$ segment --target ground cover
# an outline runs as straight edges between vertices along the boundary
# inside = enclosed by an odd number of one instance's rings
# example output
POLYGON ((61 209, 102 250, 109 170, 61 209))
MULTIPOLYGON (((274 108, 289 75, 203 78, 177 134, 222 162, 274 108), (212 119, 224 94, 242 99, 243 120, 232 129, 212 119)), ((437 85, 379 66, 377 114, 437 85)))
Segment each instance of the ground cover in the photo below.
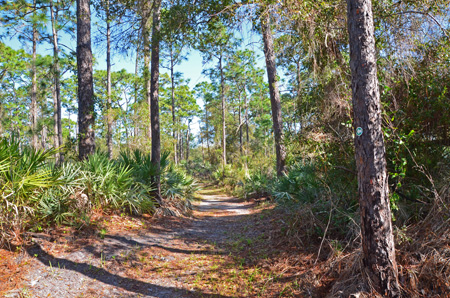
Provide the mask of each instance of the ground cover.
POLYGON ((294 247, 279 237, 283 219, 270 203, 259 203, 237 199, 226 195, 219 189, 207 189, 199 194, 192 218, 134 218, 124 215, 112 215, 96 214, 90 227, 81 231, 65 228, 55 229, 48 233, 32 233, 28 236, 34 241, 21 252, 3 252, 0 266, 2 281, 0 291, 4 297, 284 297, 321 296, 328 291, 335 275, 333 270, 327 270, 325 258, 317 258, 317 243, 300 248, 294 247))

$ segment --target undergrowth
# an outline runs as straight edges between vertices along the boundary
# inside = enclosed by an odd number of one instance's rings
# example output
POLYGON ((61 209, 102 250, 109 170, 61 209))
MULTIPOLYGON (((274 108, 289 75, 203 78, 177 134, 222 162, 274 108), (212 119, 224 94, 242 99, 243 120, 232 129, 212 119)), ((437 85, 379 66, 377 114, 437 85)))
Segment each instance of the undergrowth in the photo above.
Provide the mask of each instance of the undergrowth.
MULTIPOLYGON (((152 195, 152 177, 158 173, 151 162, 150 155, 136 150, 132 152, 122 152, 117 160, 109 160, 105 153, 97 152, 83 161, 69 161, 57 167, 54 163, 55 149, 43 150, 34 150, 13 139, 0 139, 0 246, 19 245, 23 240, 23 232, 27 230, 38 231, 53 225, 70 225, 79 228, 89 225, 92 210, 103 210, 103 212, 123 212, 135 215, 146 214, 154 214, 160 206, 152 195)), ((173 210, 170 215, 188 213, 191 208, 190 201, 198 187, 196 181, 188 175, 180 168, 170 165, 167 152, 161 157, 161 189, 165 204, 173 210)))

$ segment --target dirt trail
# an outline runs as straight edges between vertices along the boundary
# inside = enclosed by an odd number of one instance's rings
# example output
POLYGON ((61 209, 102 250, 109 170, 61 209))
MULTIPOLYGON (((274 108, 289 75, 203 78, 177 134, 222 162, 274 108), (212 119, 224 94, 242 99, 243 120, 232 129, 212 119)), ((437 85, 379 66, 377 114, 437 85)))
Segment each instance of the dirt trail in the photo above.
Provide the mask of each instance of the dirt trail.
POLYGON ((33 239, 36 244, 27 250, 28 265, 24 267, 28 272, 19 288, 8 293, 5 297, 181 297, 229 297, 202 291, 196 284, 196 277, 201 275, 206 268, 201 263, 230 253, 223 248, 242 227, 245 217, 253 212, 253 204, 221 194, 215 190, 203 191, 202 199, 196 203, 193 219, 179 220, 175 219, 160 223, 148 221, 123 219, 116 215, 115 224, 105 221, 101 224, 105 227, 100 234, 71 236, 54 238, 50 236, 36 234, 33 239))

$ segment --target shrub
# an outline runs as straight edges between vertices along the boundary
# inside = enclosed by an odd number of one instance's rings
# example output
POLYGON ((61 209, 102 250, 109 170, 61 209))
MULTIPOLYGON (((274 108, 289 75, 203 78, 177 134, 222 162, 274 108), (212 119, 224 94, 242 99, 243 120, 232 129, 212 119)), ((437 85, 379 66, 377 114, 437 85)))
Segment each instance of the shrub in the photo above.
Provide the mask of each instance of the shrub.
POLYGON ((51 170, 48 166, 48 162, 55 153, 55 149, 45 150, 35 150, 21 146, 20 142, 14 139, 0 139, 0 183, 1 187, 0 200, 0 245, 4 244, 6 240, 11 241, 19 241, 21 233, 30 222, 31 217, 35 212, 39 201, 38 199, 39 193, 45 190, 59 185, 59 173, 51 170))
POLYGON ((90 156, 84 161, 82 166, 83 170, 82 174, 85 187, 85 191, 92 203, 97 207, 116 209, 127 209, 132 213, 150 212, 154 207, 154 202, 151 196, 152 189, 150 185, 146 180, 150 178, 143 179, 135 174, 140 172, 143 167, 142 164, 136 163, 127 164, 123 162, 118 162, 109 160, 106 154, 98 152, 90 156))

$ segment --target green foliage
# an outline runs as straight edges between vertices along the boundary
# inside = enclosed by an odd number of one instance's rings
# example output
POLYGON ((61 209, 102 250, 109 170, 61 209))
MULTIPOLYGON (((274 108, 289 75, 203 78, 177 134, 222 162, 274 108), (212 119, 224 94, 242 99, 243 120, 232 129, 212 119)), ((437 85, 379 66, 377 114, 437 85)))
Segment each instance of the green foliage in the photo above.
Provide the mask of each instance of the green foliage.
POLYGON ((24 146, 18 141, 14 139, 0 139, 0 225, 1 229, 0 244, 18 237, 25 229, 37 226, 56 224, 67 224, 80 226, 89 221, 89 214, 93 208, 127 211, 133 214, 150 213, 154 212, 156 205, 151 195, 153 189, 151 185, 152 175, 161 174, 162 192, 165 199, 184 209, 190 209, 189 201, 198 187, 194 179, 188 175, 180 168, 170 166, 167 153, 163 154, 161 160, 161 172, 157 173, 149 155, 136 150, 132 154, 122 153, 120 160, 109 160, 105 153, 98 152, 81 162, 67 162, 58 167, 54 166, 53 159, 56 150, 34 150, 24 146))
POLYGON ((0 140, 0 185, 1 189, 0 198, 0 225, 1 229, 0 240, 0 246, 5 239, 17 239, 20 233, 30 222, 32 216, 35 211, 39 201, 38 196, 42 191, 59 185, 59 173, 53 171, 47 166, 48 160, 55 154, 56 150, 34 150, 22 146, 18 140, 4 138, 0 140))
POLYGON ((315 201, 324 197, 325 188, 322 180, 317 170, 315 165, 309 162, 301 162, 291 167, 287 174, 279 179, 275 185, 273 191, 273 195, 276 200, 285 204, 292 203, 306 202, 310 203, 315 201))
POLYGON ((245 198, 252 197, 261 197, 270 195, 272 190, 273 184, 272 186, 273 177, 269 177, 268 175, 261 172, 251 174, 245 178, 243 189, 244 195, 245 198))
MULTIPOLYGON (((190 176, 181 168, 170 164, 169 160, 170 152, 164 152, 161 156, 161 163, 159 175, 160 175, 161 193, 164 199, 165 203, 169 203, 184 211, 191 209, 190 200, 193 199, 195 193, 199 188, 194 178, 190 176)), ((131 152, 127 151, 121 152, 119 162, 120 163, 130 168, 134 179, 137 185, 151 185, 153 176, 158 173, 151 160, 150 154, 145 154, 138 150, 131 152)), ((152 189, 148 189, 149 194, 152 189)))
MULTIPOLYGON (((127 167, 131 168, 133 176, 136 182, 149 185, 152 183, 151 178, 157 174, 157 168, 153 164, 151 160, 151 155, 147 153, 144 153, 137 149, 132 152, 127 151, 123 151, 120 153, 119 162, 127 167)), ((160 174, 163 173, 169 164, 169 152, 165 152, 161 154, 160 170, 160 174)))
POLYGON ((165 172, 162 177, 161 182, 161 190, 163 197, 174 200, 175 199, 185 199, 189 200, 193 199, 193 196, 196 191, 200 189, 194 178, 190 176, 182 169, 178 167, 170 166, 165 172))

